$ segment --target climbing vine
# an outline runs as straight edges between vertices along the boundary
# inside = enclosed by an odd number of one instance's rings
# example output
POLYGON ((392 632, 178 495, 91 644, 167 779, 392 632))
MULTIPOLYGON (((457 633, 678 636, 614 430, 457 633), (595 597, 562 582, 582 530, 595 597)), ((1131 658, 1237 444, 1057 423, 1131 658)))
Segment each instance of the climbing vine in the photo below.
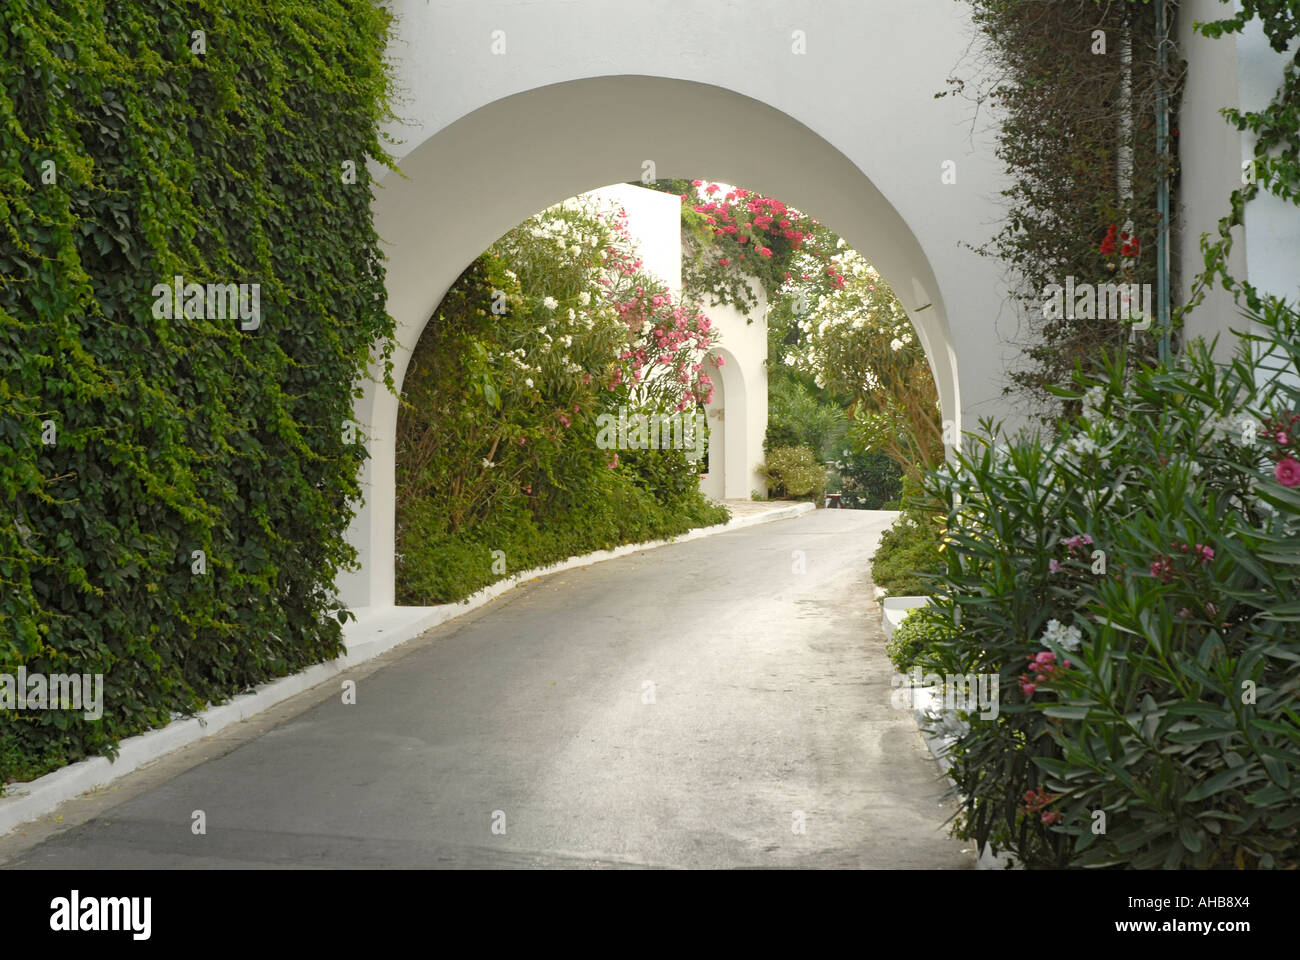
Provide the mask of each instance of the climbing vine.
POLYGON ((364 442, 350 422, 355 387, 393 327, 384 307, 384 273, 371 217, 368 160, 389 161, 377 132, 387 113, 389 82, 384 63, 389 14, 367 0, 268 0, 255 4, 168 0, 0 0, 0 495, 0 678, 8 678, 0 711, 0 783, 33 776, 84 756, 114 751, 117 741, 265 680, 338 655, 345 612, 334 595, 335 573, 355 557, 343 536, 357 500, 364 442), (103 675, 101 718, 59 707, 42 695, 20 704, 11 681, 17 672, 103 675))
POLYGON ((1156 281, 1155 236, 1160 224, 1156 191, 1162 175, 1177 176, 1176 168, 1156 150, 1156 99, 1162 87, 1176 104, 1183 66, 1173 55, 1163 70, 1158 62, 1154 11, 1145 3, 1099 3, 1095 0, 1061 0, 1051 3, 969 0, 982 41, 971 54, 969 79, 951 78, 949 89, 935 96, 959 95, 993 109, 998 126, 996 152, 1007 168, 1011 184, 1003 193, 1008 209, 1004 226, 979 252, 1002 260, 1011 268, 1013 300, 1020 310, 1022 357, 1006 389, 1053 420, 1058 388, 1069 383, 1076 363, 1092 369, 1102 355, 1132 341, 1130 349, 1143 359, 1154 359, 1157 345, 1153 330, 1136 336, 1128 323, 1066 311, 1060 316, 1044 315, 1044 290, 1071 277, 1081 284, 1119 282, 1154 285, 1156 281))

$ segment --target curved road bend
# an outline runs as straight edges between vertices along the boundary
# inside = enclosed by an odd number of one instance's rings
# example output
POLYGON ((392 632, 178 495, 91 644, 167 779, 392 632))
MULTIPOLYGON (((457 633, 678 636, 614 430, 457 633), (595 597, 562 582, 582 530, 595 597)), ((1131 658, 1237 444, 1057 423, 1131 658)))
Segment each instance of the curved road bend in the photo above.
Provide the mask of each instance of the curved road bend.
POLYGON ((7 867, 625 867, 971 868, 970 845, 946 838, 942 780, 908 713, 890 708, 891 676, 866 562, 892 513, 820 509, 809 514, 641 553, 529 582, 492 603, 200 744, 176 752, 98 793, 64 804, 61 821, 33 825, 0 840, 0 863, 7 867), (341 680, 356 680, 356 705, 342 704, 341 680), (193 833, 193 814, 202 810, 207 833, 193 833))

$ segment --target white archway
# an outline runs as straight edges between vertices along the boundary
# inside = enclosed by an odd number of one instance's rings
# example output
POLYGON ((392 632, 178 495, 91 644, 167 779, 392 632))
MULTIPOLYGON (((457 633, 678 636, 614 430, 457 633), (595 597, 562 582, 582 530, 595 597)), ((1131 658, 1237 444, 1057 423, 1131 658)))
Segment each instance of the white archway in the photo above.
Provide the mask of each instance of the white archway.
MULTIPOLYGON (((876 267, 905 305, 930 359, 944 418, 962 424, 957 365, 944 300, 930 263, 911 228, 862 171, 825 139, 781 111, 730 90, 705 84, 647 76, 604 76, 549 85, 497 100, 444 127, 403 157, 400 176, 388 176, 378 186, 374 203, 376 226, 388 258, 388 308, 398 324, 393 376, 400 390, 410 353, 431 314, 459 273, 499 236, 540 209, 600 185, 640 178, 649 160, 657 178, 708 176, 775 196, 821 220, 876 267), (637 122, 610 129, 592 118, 625 116, 629 103, 636 106, 637 122)), ((348 533, 361 558, 361 570, 339 577, 340 598, 353 607, 393 604, 394 496, 394 440, 398 403, 383 386, 368 381, 354 413, 368 439, 369 459, 361 477, 366 500, 348 533)))

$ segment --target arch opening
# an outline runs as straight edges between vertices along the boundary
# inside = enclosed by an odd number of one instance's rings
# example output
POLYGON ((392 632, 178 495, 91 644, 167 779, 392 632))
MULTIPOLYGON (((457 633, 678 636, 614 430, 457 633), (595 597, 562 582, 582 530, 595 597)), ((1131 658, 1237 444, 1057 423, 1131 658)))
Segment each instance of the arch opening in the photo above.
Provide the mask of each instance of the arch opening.
MULTIPOLYGON (((809 211, 872 263, 900 297, 931 363, 943 418, 961 426, 956 360, 943 301, 932 267, 911 229, 865 174, 825 139, 783 112, 728 89, 693 82, 642 76, 605 76, 540 87, 490 103, 433 134, 401 160, 402 176, 390 174, 378 184, 374 205, 376 227, 388 256, 388 308, 396 323, 393 377, 400 393, 410 355, 430 316, 460 273, 502 234, 542 209, 602 185, 639 179, 650 162, 654 178, 692 177, 702 170, 809 211), (613 135, 591 118, 613 116, 628 103, 637 103, 638 123, 613 135), (509 131, 512 144, 529 144, 526 150, 501 149, 502 131, 509 131)), ((390 607, 394 601, 395 441, 398 401, 376 378, 362 384, 354 415, 367 439, 370 456, 361 478, 365 498, 348 532, 358 552, 359 569, 339 575, 339 597, 351 607, 390 607)), ((742 431, 726 438, 726 454, 751 460, 742 431)), ((743 385, 730 391, 724 375, 723 392, 744 398, 743 385)))

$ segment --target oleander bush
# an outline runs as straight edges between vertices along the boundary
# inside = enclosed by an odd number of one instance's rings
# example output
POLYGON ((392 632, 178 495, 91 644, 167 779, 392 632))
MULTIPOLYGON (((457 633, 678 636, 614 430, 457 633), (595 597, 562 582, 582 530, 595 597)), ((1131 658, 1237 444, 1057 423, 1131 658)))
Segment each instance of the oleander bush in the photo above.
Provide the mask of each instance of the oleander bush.
POLYGON ((1300 425, 1300 315, 1275 302, 1253 319, 1262 333, 1243 335, 1234 362, 1218 366, 1202 343, 1193 343, 1168 370, 1118 358, 1105 364, 1106 379, 1084 379, 1070 398, 1082 406, 1051 439, 1025 434, 1003 445, 987 423, 952 467, 930 475, 926 488, 947 505, 946 564, 935 609, 955 633, 924 651, 937 673, 998 673, 1004 698, 996 719, 965 716, 970 728, 949 753, 963 810, 958 822, 961 835, 1009 851, 1029 866, 1231 867, 1294 868, 1300 864, 1300 425))
POLYGON ((501 238, 459 277, 426 327, 408 366, 398 424, 396 590, 399 603, 426 604, 457 601, 502 578, 595 550, 671 537, 695 527, 725 522, 729 513, 699 493, 699 475, 705 432, 696 437, 648 429, 652 414, 694 420, 698 407, 712 399, 710 370, 722 362, 709 352, 717 337, 707 317, 691 304, 678 302, 643 269, 620 210, 571 201, 544 211, 501 238), (637 436, 642 416, 647 436, 637 436))
POLYGON ((335 573, 355 558, 343 535, 354 509, 364 445, 346 433, 355 383, 393 327, 384 307, 384 272, 371 217, 368 159, 388 160, 376 131, 388 115, 384 56, 389 14, 368 0, 286 0, 220 5, 154 0, 0 0, 0 500, 0 672, 103 674, 103 717, 88 720, 81 711, 33 708, 0 711, 0 781, 25 780, 89 755, 114 753, 118 740, 339 653, 344 612, 334 595, 335 573), (247 284, 241 308, 200 294, 164 311, 156 285, 169 289, 178 276, 187 284, 247 284))

